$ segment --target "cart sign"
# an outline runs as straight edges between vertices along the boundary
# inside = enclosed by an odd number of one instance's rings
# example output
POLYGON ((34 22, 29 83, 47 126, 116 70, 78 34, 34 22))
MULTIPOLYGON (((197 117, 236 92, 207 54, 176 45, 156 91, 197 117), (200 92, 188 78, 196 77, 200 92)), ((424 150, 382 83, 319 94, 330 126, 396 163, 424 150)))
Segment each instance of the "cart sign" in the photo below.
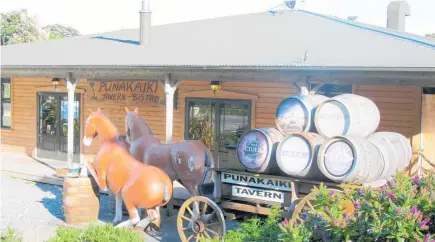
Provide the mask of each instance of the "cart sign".
POLYGON ((259 176, 252 176, 239 174, 235 174, 223 172, 221 174, 221 180, 223 183, 227 183, 239 185, 243 185, 270 189, 284 191, 291 191, 291 185, 289 181, 278 179, 270 178, 266 178, 259 176))
POLYGON ((279 191, 267 190, 262 190, 264 189, 246 187, 238 186, 234 185, 233 187, 232 185, 232 195, 235 196, 255 199, 268 201, 275 202, 284 203, 284 193, 279 191))

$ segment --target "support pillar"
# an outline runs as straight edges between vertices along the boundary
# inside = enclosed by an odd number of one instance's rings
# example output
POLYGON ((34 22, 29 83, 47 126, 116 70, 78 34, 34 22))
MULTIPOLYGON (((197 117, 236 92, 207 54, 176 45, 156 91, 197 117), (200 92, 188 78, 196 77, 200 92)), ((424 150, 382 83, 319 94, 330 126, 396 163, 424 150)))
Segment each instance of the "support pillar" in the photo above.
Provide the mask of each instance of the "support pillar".
POLYGON ((166 74, 168 75, 165 75, 164 85, 166 104, 166 143, 168 144, 172 143, 173 127, 173 114, 174 98, 174 94, 176 90, 181 82, 176 80, 172 80, 172 78, 171 74, 166 74))
POLYGON ((72 73, 69 73, 67 79, 68 101, 68 129, 67 131, 68 135, 67 140, 68 138, 67 145, 67 160, 68 168, 73 168, 74 146, 74 100, 76 84, 76 79, 74 78, 73 77, 72 73))

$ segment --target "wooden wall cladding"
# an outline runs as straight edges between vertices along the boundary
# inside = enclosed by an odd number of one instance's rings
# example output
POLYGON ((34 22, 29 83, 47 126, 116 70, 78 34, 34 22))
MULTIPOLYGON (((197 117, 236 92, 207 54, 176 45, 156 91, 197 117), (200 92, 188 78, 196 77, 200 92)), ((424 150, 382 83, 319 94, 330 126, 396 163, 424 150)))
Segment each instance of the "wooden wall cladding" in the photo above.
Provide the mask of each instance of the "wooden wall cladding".
MULTIPOLYGON (((252 117, 255 128, 268 127, 275 127, 275 111, 279 103, 286 97, 298 94, 296 89, 291 83, 227 82, 221 83, 223 92, 214 96, 210 89, 208 81, 200 81, 188 80, 181 83, 178 90, 176 107, 174 114, 173 141, 184 140, 185 101, 187 97, 199 97, 245 99, 254 100, 252 117)), ((378 131, 389 131, 398 132, 408 137, 412 137, 418 134, 420 130, 421 98, 421 89, 412 87, 372 86, 356 85, 353 88, 355 94, 365 96, 373 100, 379 107, 381 114, 381 121, 378 131)), ((37 91, 54 91, 49 78, 12 78, 12 130, 1 130, 1 143, 6 145, 2 149, 8 149, 12 146, 21 147, 29 154, 36 148, 37 102, 37 91)), ((82 92, 82 127, 81 132, 83 133, 85 119, 89 116, 89 109, 94 111, 101 108, 118 128, 120 135, 125 135, 124 125, 125 105, 131 110, 138 106, 139 113, 148 123, 158 138, 165 141, 165 105, 161 103, 157 105, 150 105, 137 103, 101 102, 91 101, 91 97, 95 96, 90 84, 87 80, 79 80, 77 87, 78 92, 82 92)), ((97 139, 90 147, 82 147, 82 151, 86 154, 96 154, 100 145, 97 139)), ((67 92, 64 83, 60 91, 67 92)), ((156 90, 157 95, 162 96, 162 90, 156 90)))

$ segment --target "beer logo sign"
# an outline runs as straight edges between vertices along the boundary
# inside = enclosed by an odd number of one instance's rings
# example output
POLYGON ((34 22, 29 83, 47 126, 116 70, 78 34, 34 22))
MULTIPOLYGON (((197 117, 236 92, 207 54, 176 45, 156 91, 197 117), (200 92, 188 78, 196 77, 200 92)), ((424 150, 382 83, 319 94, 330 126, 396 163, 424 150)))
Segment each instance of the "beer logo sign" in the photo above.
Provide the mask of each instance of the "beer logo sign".
POLYGON ((254 140, 252 140, 248 141, 245 147, 244 152, 245 157, 247 157, 255 161, 255 160, 259 154, 264 153, 262 152, 261 141, 257 138, 254 140))
POLYGON ((253 130, 243 135, 238 145, 237 150, 239 160, 242 164, 244 166, 249 169, 256 169, 260 167, 266 159, 269 151, 268 151, 266 142, 266 137, 261 132, 253 130))

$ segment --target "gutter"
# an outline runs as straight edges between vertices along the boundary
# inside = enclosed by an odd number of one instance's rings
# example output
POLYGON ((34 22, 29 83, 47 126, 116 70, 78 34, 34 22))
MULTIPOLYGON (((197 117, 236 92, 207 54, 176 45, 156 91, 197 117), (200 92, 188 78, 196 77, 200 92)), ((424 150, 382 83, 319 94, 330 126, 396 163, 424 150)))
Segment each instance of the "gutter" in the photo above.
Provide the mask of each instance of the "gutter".
POLYGON ((251 65, 172 65, 122 65, 124 66, 116 65, 87 65, 83 66, 79 65, 70 65, 66 66, 52 65, 0 65, 1 70, 24 69, 57 69, 70 71, 80 69, 84 70, 88 69, 142 69, 162 71, 166 72, 177 71, 212 70, 230 70, 247 71, 245 70, 254 71, 269 71, 273 70, 288 71, 359 71, 389 71, 422 72, 435 72, 435 66, 431 67, 362 67, 354 66, 356 67, 348 66, 312 66, 301 64, 299 65, 275 65, 271 66, 251 65))
POLYGON ((74 78, 82 79, 107 80, 145 79, 152 80, 163 80, 165 75, 170 73, 175 80, 210 80, 252 82, 295 82, 302 76, 308 76, 325 83, 333 83, 379 85, 395 85, 435 87, 435 67, 398 68, 378 67, 380 68, 360 67, 346 67, 280 66, 257 67, 249 66, 2 66, 2 76, 39 77, 44 77, 51 78, 56 77, 63 78, 67 77, 69 73, 72 73, 74 78))

